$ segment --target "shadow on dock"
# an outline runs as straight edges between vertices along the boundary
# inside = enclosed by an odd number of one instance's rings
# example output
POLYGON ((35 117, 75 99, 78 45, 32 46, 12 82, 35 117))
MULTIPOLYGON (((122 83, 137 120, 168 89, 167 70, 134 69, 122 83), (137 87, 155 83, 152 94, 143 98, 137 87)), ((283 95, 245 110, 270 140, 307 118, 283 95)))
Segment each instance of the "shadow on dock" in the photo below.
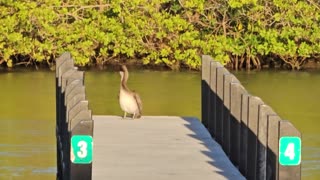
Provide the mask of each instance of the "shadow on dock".
POLYGON ((205 151, 200 151, 209 158, 211 160, 206 162, 219 170, 214 171, 227 179, 245 179, 245 178, 241 176, 240 171, 238 175, 238 170, 235 171, 236 168, 228 158, 227 156, 222 149, 222 147, 216 142, 212 139, 209 133, 204 126, 198 126, 196 121, 200 121, 196 118, 190 117, 180 117, 184 120, 189 124, 184 125, 195 134, 188 134, 189 136, 198 140, 201 144, 205 146, 207 150, 205 151))

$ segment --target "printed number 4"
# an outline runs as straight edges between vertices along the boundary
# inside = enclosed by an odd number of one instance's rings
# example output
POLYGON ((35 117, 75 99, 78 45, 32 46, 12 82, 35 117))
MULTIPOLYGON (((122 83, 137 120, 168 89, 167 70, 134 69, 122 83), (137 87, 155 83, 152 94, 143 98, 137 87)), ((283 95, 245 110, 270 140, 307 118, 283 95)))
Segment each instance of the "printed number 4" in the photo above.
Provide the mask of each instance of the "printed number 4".
POLYGON ((81 150, 77 152, 77 156, 80 158, 85 158, 87 155, 87 143, 84 141, 79 141, 77 145, 80 149, 81 150))
POLYGON ((284 156, 289 157, 290 160, 293 160, 295 156, 294 147, 294 143, 289 143, 284 153, 284 156))

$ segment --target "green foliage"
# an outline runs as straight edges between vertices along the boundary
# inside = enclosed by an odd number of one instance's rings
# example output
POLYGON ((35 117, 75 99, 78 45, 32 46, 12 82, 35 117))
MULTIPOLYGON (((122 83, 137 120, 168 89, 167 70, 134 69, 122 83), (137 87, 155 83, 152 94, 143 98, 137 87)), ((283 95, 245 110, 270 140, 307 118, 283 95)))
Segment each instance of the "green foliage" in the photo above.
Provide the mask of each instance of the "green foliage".
POLYGON ((0 59, 0 63, 5 62, 8 67, 23 64, 33 64, 37 62, 45 62, 52 66, 55 58, 65 51, 70 51, 79 66, 118 62, 118 59, 137 59, 146 64, 163 64, 173 69, 179 69, 182 65, 197 70, 200 66, 200 54, 208 54, 225 64, 230 62, 235 68, 242 67, 250 68, 253 66, 259 69, 265 57, 272 57, 277 61, 282 61, 290 65, 292 69, 300 69, 307 58, 318 57, 320 50, 319 36, 320 32, 320 11, 319 2, 314 0, 303 1, 299 0, 270 0, 266 1, 252 0, 209 1, 199 0, 155 0, 151 1, 141 0, 71 0, 67 1, 51 0, 45 0, 38 2, 23 0, 16 1, 10 0, 2 0, 0 4, 0 59))
MULTIPOLYGON (((247 48, 244 54, 240 54, 240 56, 246 55, 247 66, 254 65, 258 68, 262 67, 260 62, 271 56, 276 60, 280 59, 287 64, 293 69, 300 69, 306 59, 312 57, 317 58, 319 54, 319 41, 320 5, 319 1, 310 0, 306 1, 298 0, 274 0, 264 1, 242 0, 229 1, 230 8, 225 15, 224 20, 225 18, 227 36, 240 36, 244 44, 247 48), (239 29, 239 25, 240 24, 244 27, 239 29)), ((238 58, 233 56, 233 59, 238 58)))

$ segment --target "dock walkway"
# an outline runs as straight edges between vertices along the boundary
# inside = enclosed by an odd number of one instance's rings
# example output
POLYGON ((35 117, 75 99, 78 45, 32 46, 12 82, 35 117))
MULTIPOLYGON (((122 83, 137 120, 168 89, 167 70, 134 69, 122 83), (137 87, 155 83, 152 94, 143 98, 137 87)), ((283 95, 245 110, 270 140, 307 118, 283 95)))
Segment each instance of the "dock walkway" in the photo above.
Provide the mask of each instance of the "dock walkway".
POLYGON ((245 179, 229 160, 218 143, 213 140, 208 132, 198 119, 194 118, 189 118, 166 116, 144 116, 140 119, 123 119, 117 116, 93 116, 94 124, 94 151, 92 175, 94 180, 103 180, 107 179, 118 180, 128 179, 133 180, 190 180, 199 179, 203 180, 236 179, 245 179))

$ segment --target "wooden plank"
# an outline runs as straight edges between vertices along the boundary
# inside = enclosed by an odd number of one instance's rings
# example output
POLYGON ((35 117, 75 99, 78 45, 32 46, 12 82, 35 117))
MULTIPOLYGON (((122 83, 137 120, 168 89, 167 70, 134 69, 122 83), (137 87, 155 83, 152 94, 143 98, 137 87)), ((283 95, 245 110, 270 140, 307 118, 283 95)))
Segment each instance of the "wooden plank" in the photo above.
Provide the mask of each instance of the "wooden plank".
MULTIPOLYGON (((68 113, 68 119, 72 119, 75 118, 76 115, 82 110, 89 110, 88 106, 88 102, 87 100, 83 100, 81 101, 80 101, 75 105, 71 108, 70 109, 68 113)), ((69 130, 70 132, 70 129, 69 130)))
POLYGON ((256 180, 257 166, 257 157, 258 153, 257 152, 258 144, 258 140, 257 136, 258 136, 259 116, 259 106, 263 104, 263 101, 258 97, 254 96, 250 96, 249 99, 249 106, 248 127, 248 150, 247 161, 248 165, 247 166, 248 170, 246 178, 254 180, 255 178, 256 180))
POLYGON ((75 73, 79 73, 76 69, 72 68, 73 69, 70 69, 64 73, 62 74, 61 81, 61 91, 63 94, 65 90, 67 85, 67 80, 75 73))
POLYGON ((241 97, 242 106, 241 107, 241 123, 240 138, 241 136, 240 143, 240 155, 241 153, 240 160, 240 168, 239 166, 240 171, 243 175, 247 177, 248 170, 247 166, 248 146, 248 124, 249 106, 249 99, 250 95, 246 93, 243 93, 241 97))
POLYGON ((61 80, 62 75, 67 71, 71 69, 74 69, 74 65, 73 61, 64 61, 58 68, 57 72, 58 76, 57 75, 58 79, 58 86, 62 87, 60 86, 62 86, 61 83, 62 83, 61 80))
POLYGON ((239 83, 235 82, 230 84, 231 89, 230 106, 230 130, 231 128, 230 137, 230 159, 235 165, 239 167, 240 165, 240 157, 242 156, 240 153, 241 132, 241 118, 242 98, 242 94, 247 94, 247 92, 243 86, 239 83))
POLYGON ((84 85, 84 75, 85 75, 83 71, 78 71, 78 70, 76 71, 69 76, 66 80, 66 84, 68 87, 70 83, 75 80, 81 80, 84 85))
POLYGON ((281 120, 281 118, 277 115, 268 115, 268 140, 267 159, 267 179, 274 180, 278 180, 279 163, 278 162, 279 152, 279 148, 278 144, 279 140, 279 123, 281 120))
POLYGON ((201 116, 201 120, 205 127, 208 127, 209 111, 209 87, 210 69, 210 62, 212 58, 211 57, 207 55, 203 55, 202 58, 202 62, 201 81, 201 116))
POLYGON ((85 100, 86 98, 85 94, 83 93, 78 93, 73 96, 72 97, 68 102, 66 110, 66 123, 70 123, 69 122, 70 119, 68 119, 69 115, 68 112, 69 114, 70 109, 71 109, 77 104, 80 102, 85 100))
POLYGON ((221 68, 223 67, 220 63, 215 61, 211 61, 210 66, 210 100, 209 105, 210 109, 208 125, 208 130, 212 137, 215 137, 216 127, 216 110, 215 112, 216 106, 217 93, 216 95, 217 88, 216 90, 217 84, 217 71, 216 73, 217 68, 221 68))
POLYGON ((224 84, 223 101, 224 105, 223 112, 223 143, 222 145, 224 150, 229 157, 230 155, 230 130, 231 132, 230 126, 231 122, 230 121, 230 117, 231 99, 231 83, 239 82, 239 80, 232 74, 226 74, 222 77, 224 77, 224 81, 223 86, 224 84))
POLYGON ((215 133, 216 131, 216 137, 215 137, 218 143, 223 144, 223 112, 224 106, 223 102, 224 84, 224 75, 229 74, 230 74, 226 69, 222 67, 218 67, 216 71, 217 71, 217 89, 216 108, 216 128, 215 133))
POLYGON ((95 125, 94 132, 93 180, 109 179, 116 180, 130 179, 131 180, 165 180, 169 179, 180 180, 189 180, 200 179, 202 180, 245 179, 233 165, 223 151, 220 145, 211 138, 208 132, 198 119, 194 118, 171 117, 165 116, 144 116, 137 120, 125 119, 115 116, 93 116, 95 125))
MULTIPOLYGON (((67 95, 70 94, 70 93, 75 87, 80 86, 84 86, 83 80, 82 79, 78 79, 70 80, 70 78, 67 82, 67 86, 65 90, 65 94, 67 95)), ((66 95, 65 98, 66 100, 66 95)))
MULTIPOLYGON (((301 180, 301 163, 298 165, 291 165, 286 166, 279 164, 279 179, 301 180)), ((279 130, 280 138, 283 137, 299 137, 301 140, 301 134, 290 122, 285 120, 281 120, 279 123, 279 130)))
POLYGON ((71 54, 68 52, 66 52, 64 53, 56 59, 56 78, 60 77, 59 76, 58 70, 61 65, 66 61, 72 61, 73 64, 73 61, 71 57, 71 54))
POLYGON ((259 106, 259 116, 258 135, 258 146, 257 153, 258 157, 257 162, 257 170, 256 179, 263 180, 267 180, 267 151, 268 145, 267 147, 268 139, 268 126, 269 128, 268 116, 272 115, 276 115, 276 114, 269 105, 262 104, 260 105, 259 106))
MULTIPOLYGON (((77 94, 84 94, 85 96, 85 86, 84 86, 80 84, 76 85, 78 86, 74 86, 76 87, 72 89, 69 93, 65 95, 65 104, 67 105, 69 102, 73 97, 74 96, 77 94)), ((73 106, 74 104, 70 106, 69 107, 69 108, 73 106)))
POLYGON ((69 128, 68 129, 72 131, 70 132, 75 133, 73 132, 72 132, 73 130, 77 125, 78 124, 83 120, 88 120, 92 119, 92 111, 90 110, 86 110, 84 109, 80 111, 74 118, 70 120, 69 124, 69 128))

